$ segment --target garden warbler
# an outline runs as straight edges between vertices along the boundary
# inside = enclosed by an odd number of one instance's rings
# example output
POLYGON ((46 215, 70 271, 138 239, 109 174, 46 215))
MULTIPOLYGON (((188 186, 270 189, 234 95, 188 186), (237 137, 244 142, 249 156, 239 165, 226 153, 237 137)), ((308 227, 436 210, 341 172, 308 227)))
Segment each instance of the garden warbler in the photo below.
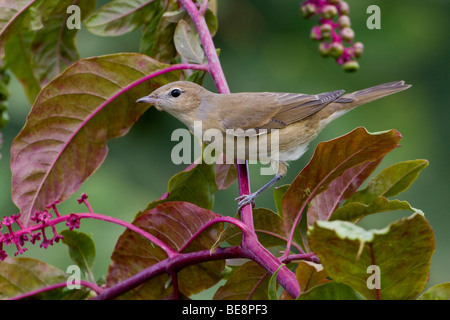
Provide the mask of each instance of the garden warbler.
POLYGON ((162 86, 147 96, 136 101, 154 105, 159 110, 164 110, 182 122, 193 132, 195 124, 201 122, 201 139, 207 144, 212 142, 202 138, 204 133, 209 129, 213 129, 222 134, 223 149, 233 153, 233 158, 240 156, 246 160, 270 161, 271 165, 276 170, 275 177, 257 191, 249 195, 243 195, 237 198, 239 211, 243 206, 253 202, 260 193, 271 186, 285 175, 287 171, 287 162, 298 159, 306 152, 308 145, 327 124, 355 107, 380 98, 406 89, 411 87, 402 81, 388 83, 343 95, 345 90, 341 90, 313 95, 293 93, 253 92, 222 94, 213 93, 194 83, 183 81, 177 81, 162 86), (249 147, 249 141, 250 137, 257 137, 266 144, 266 148, 257 148, 249 147), (244 145, 235 142, 239 137, 247 139, 244 145), (230 149, 226 149, 226 141, 235 143, 230 149), (230 136, 234 139, 229 140, 230 136))

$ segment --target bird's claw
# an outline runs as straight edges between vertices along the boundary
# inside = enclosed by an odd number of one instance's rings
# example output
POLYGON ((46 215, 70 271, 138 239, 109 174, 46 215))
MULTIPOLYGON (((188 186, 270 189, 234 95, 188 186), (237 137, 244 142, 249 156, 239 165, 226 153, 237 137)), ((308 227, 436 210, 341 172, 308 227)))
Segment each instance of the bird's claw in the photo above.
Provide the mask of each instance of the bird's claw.
POLYGON ((255 193, 248 195, 242 195, 234 199, 237 201, 238 201, 238 212, 240 212, 243 207, 251 203, 253 208, 255 205, 255 200, 257 196, 257 194, 253 194, 255 193))

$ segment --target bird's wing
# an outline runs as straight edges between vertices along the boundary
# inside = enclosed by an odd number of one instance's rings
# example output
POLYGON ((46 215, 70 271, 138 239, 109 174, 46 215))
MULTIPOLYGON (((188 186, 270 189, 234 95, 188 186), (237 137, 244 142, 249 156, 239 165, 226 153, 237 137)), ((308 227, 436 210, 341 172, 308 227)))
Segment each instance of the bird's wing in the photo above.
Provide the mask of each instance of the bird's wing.
MULTIPOLYGON (((314 95, 290 93, 276 93, 268 92, 253 94, 246 93, 245 96, 248 103, 244 105, 238 101, 234 103, 242 105, 242 109, 238 112, 228 113, 222 117, 222 123, 226 129, 241 129, 245 130, 252 129, 258 130, 263 129, 280 129, 285 127, 292 123, 299 121, 317 112, 344 93, 344 89, 336 91, 314 95)), ((234 97, 239 100, 238 93, 234 97)))

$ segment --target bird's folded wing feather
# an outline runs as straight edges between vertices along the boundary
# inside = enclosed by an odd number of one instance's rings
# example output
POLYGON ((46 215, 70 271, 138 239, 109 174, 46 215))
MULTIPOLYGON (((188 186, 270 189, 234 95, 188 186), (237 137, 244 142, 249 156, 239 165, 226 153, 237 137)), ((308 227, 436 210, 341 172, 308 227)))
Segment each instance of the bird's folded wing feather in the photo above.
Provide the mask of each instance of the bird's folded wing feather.
POLYGON ((242 105, 241 109, 237 112, 228 112, 222 115, 222 123, 225 129, 237 129, 239 128, 244 130, 253 129, 257 131, 261 129, 280 129, 285 127, 292 123, 299 121, 317 112, 333 101, 339 98, 344 92, 344 90, 330 92, 313 95, 290 93, 273 93, 269 92, 259 93, 245 93, 245 99, 239 94, 231 94, 235 100, 234 105, 242 105), (243 105, 242 101, 247 101, 243 105))

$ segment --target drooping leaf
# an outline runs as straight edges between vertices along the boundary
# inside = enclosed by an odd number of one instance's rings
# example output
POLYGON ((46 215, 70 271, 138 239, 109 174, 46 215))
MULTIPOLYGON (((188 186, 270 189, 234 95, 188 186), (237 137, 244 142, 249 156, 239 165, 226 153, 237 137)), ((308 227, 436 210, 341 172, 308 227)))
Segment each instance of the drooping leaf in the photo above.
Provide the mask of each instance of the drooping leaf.
POLYGON ((42 27, 41 18, 38 13, 37 8, 42 2, 42 0, 4 0, 0 2, 0 61, 2 61, 4 57, 4 46, 11 36, 15 33, 32 30, 36 30, 42 27))
MULTIPOLYGON (((219 216, 210 211, 186 202, 174 202, 162 203, 139 217, 132 223, 152 234, 176 250, 178 250, 190 240, 193 234, 209 221, 219 216)), ((107 278, 107 286, 110 287, 126 279, 144 269, 167 258, 164 251, 139 235, 128 230, 121 235, 112 255, 112 261, 107 278)), ((186 267, 178 272, 178 288, 183 295, 188 296, 203 291, 218 282, 222 277, 221 273, 224 268, 224 261, 210 261, 186 267)), ((161 299, 170 295, 172 288, 167 286, 168 274, 163 274, 149 280, 144 284, 120 297, 126 299, 161 299)), ((216 240, 221 230, 221 224, 214 224, 193 241, 183 252, 190 252, 204 250, 209 250, 216 240)))
POLYGON ((310 249, 317 254, 327 273, 332 279, 350 286, 368 299, 414 299, 425 287, 428 277, 431 257, 434 251, 435 244, 433 232, 429 224, 422 215, 415 213, 409 217, 394 222, 384 229, 367 231, 357 225, 344 221, 318 221, 310 231, 309 238, 310 249), (377 278, 379 282, 379 289, 373 286, 377 278))
POLYGON ((311 289, 316 286, 331 281, 327 279, 327 274, 321 264, 317 264, 312 262, 303 260, 299 262, 295 270, 296 276, 300 286, 300 292, 305 292, 311 289))
POLYGON ((176 174, 169 180, 168 187, 168 191, 165 197, 162 199, 154 201, 148 204, 145 210, 141 211, 138 215, 153 208, 159 204, 171 201, 182 201, 192 203, 200 207, 210 210, 213 208, 214 202, 214 196, 217 190, 217 187, 215 182, 214 165, 210 165, 203 162, 200 164, 193 164, 184 170, 176 174))
POLYGON ((199 37, 193 26, 192 26, 187 22, 183 19, 178 22, 178 23, 174 36, 174 42, 177 52, 184 58, 189 62, 200 64, 204 63, 205 56, 199 37))
POLYGON ((32 104, 41 89, 40 83, 34 72, 31 51, 31 43, 34 36, 34 32, 24 32, 22 33, 13 34, 5 46, 5 59, 6 65, 14 74, 21 83, 23 87, 28 100, 32 104))
MULTIPOLYGON (((13 297, 33 291, 54 284, 66 281, 67 279, 67 274, 63 271, 36 259, 19 257, 21 258, 11 258, 7 257, 5 260, 0 262, 0 299, 4 299, 13 297)), ((44 292, 32 297, 40 300, 54 294, 54 290, 48 292, 44 292)), ((57 290, 61 292, 62 288, 57 290)))
POLYGON ((450 300, 450 283, 448 282, 446 283, 442 283, 434 286, 430 288, 423 293, 418 297, 418 300, 450 300))
POLYGON ((315 196, 327 189, 332 181, 338 178, 346 171, 351 168, 362 164, 368 161, 372 162, 382 157, 397 146, 401 136, 398 132, 394 130, 378 133, 368 133, 364 128, 360 127, 347 134, 338 138, 325 142, 319 143, 312 158, 306 167, 298 175, 284 195, 282 200, 283 216, 286 232, 290 234, 295 226, 295 222, 306 206, 315 196))
POLYGON ((113 0, 97 10, 85 22, 86 29, 92 33, 101 36, 118 36, 132 31, 139 27, 152 18, 158 5, 158 1, 150 0, 113 0))
POLYGON ((67 229, 60 232, 60 234, 64 237, 62 242, 68 246, 69 250, 69 254, 73 262, 82 270, 88 275, 92 275, 92 270, 95 260, 96 253, 95 246, 94 242, 90 236, 84 233, 74 230, 71 231, 67 229))
MULTIPOLYGON (((143 35, 140 44, 140 52, 148 55, 160 61, 168 63, 175 57, 177 53, 174 45, 174 41, 173 37, 178 21, 184 17, 186 13, 182 10, 167 11, 162 8, 161 7, 157 14, 148 22, 143 26, 143 35)), ((169 5, 173 5, 171 2, 169 5)))
POLYGON ((423 212, 420 210, 412 207, 409 203, 405 201, 395 200, 388 200, 385 196, 381 196, 376 198, 367 205, 363 203, 357 202, 352 202, 344 204, 343 206, 334 211, 329 220, 338 220, 353 221, 375 213, 398 210, 406 210, 419 213, 423 215, 423 212))
POLYGON ((309 291, 299 295, 296 300, 362 300, 362 297, 353 289, 345 284, 339 283, 335 281, 331 281, 320 285, 313 288, 309 291))
POLYGON ((268 285, 270 278, 266 270, 253 261, 250 261, 236 268, 228 279, 226 283, 217 290, 213 298, 215 300, 268 300, 268 285))
POLYGON ((308 208, 307 214, 308 216, 307 221, 309 226, 313 225, 316 220, 328 220, 332 213, 337 208, 341 201, 345 200, 357 190, 361 184, 365 181, 381 162, 382 158, 377 160, 372 162, 368 161, 357 166, 351 168, 346 171, 339 177, 331 182, 327 190, 315 196, 312 200, 308 208))
POLYGON ((33 69, 35 75, 42 87, 62 72, 67 67, 79 59, 79 56, 75 44, 75 38, 78 32, 78 28, 68 28, 67 23, 69 16, 67 12, 67 8, 72 5, 78 6, 80 11, 80 20, 83 21, 95 8, 95 1, 89 0, 46 0, 39 8, 41 15, 46 19, 43 21, 44 27, 36 32, 31 47, 33 69))
POLYGON ((174 74, 167 74, 140 84, 138 80, 152 72, 167 67, 143 54, 115 54, 104 56, 80 60, 47 85, 35 101, 24 128, 13 141, 11 149, 12 197, 22 214, 21 219, 25 225, 31 224, 30 217, 36 210, 40 211, 56 200, 63 201, 76 191, 83 182, 100 166, 107 154, 106 142, 111 138, 123 136, 149 106, 145 104, 135 104, 136 99, 146 95, 160 85, 178 79, 174 74))
POLYGON ((372 179, 369 182, 366 188, 355 193, 348 199, 347 203, 356 202, 367 204, 380 196, 389 197, 397 195, 407 189, 417 177, 421 170, 428 166, 428 160, 412 160, 410 161, 406 161, 395 164, 383 170, 372 179))

